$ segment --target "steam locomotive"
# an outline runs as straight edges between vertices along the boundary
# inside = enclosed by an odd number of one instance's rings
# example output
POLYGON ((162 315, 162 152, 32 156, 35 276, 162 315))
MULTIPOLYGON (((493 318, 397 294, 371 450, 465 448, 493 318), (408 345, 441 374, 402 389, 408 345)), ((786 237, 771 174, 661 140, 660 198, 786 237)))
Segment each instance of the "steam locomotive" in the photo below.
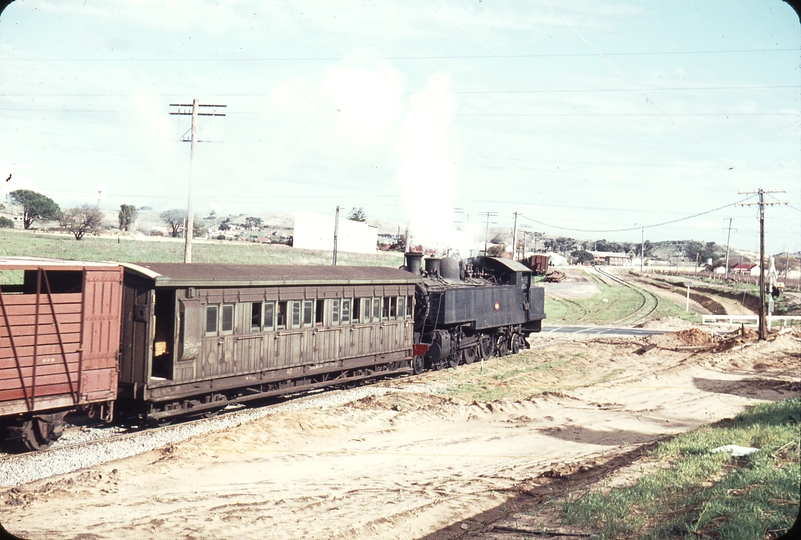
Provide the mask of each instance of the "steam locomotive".
POLYGON ((508 259, 481 257, 460 261, 450 257, 426 259, 424 271, 421 263, 422 253, 406 253, 406 269, 413 274, 424 276, 415 286, 415 345, 414 372, 419 374, 424 368, 438 369, 472 363, 478 358, 486 360, 494 355, 503 356, 509 353, 515 354, 523 347, 528 347, 527 336, 533 332, 539 332, 544 318, 544 288, 531 286, 531 270, 519 263, 508 259))
POLYGON ((518 351, 527 345, 526 336, 540 330, 544 305, 543 288, 531 286, 531 270, 511 260, 483 257, 461 261, 450 258, 427 258, 423 269, 422 254, 409 253, 402 269, 370 267, 146 263, 93 263, 9 257, 0 259, 0 271, 5 284, 0 285, 0 424, 9 438, 33 450, 45 450, 62 434, 67 413, 80 409, 103 420, 126 419, 141 425, 174 417, 212 414, 231 404, 367 380, 388 375, 418 373, 518 351))

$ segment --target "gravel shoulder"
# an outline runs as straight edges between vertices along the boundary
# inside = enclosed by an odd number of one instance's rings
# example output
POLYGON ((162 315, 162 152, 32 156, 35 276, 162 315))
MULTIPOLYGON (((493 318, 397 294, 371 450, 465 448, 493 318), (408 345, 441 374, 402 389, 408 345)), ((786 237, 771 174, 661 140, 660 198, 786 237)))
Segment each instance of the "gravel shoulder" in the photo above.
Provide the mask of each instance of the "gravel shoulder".
MULTIPOLYGON (((389 380, 362 394, 334 393, 338 399, 276 411, 214 431, 158 445, 139 454, 0 489, 0 521, 10 532, 29 539, 226 538, 381 538, 491 538, 490 525, 513 513, 522 493, 554 493, 554 479, 571 478, 588 482, 627 465, 653 441, 734 415, 753 403, 799 396, 798 363, 801 352, 800 336, 782 335, 774 341, 721 352, 690 350, 700 340, 696 332, 685 331, 637 339, 611 338, 567 341, 538 335, 532 340, 535 347, 518 355, 411 378, 389 380)), ((45 459, 36 466, 42 470, 52 466, 45 459)))

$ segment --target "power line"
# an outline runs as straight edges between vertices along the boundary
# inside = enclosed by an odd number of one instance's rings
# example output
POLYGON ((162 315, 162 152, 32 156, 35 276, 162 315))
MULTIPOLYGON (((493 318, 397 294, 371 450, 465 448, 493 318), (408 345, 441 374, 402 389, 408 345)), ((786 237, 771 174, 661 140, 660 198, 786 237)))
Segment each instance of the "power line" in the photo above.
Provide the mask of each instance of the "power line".
MULTIPOLYGON (((453 94, 461 95, 512 94, 557 93, 626 92, 637 92, 635 88, 591 88, 589 89, 529 90, 476 90, 452 91, 453 94)), ((687 87, 658 87, 644 88, 641 90, 654 91, 683 91, 716 90, 751 90, 774 89, 799 89, 801 85, 795 84, 791 85, 769 85, 735 86, 687 87)), ((47 97, 51 98, 70 97, 89 97, 128 98, 137 94, 132 93, 74 94, 66 94, 44 93, 39 94, 25 93, 0 93, 0 97, 47 97)), ((210 96, 221 97, 261 97, 273 95, 269 93, 236 93, 224 92, 218 93, 214 92, 206 94, 210 96)), ((179 96, 182 94, 157 94, 161 97, 179 96)), ((407 92, 408 95, 414 92, 407 92)))
MULTIPOLYGON (((156 58, 18 58, 2 58, 0 62, 110 62, 131 63, 154 62, 158 63, 175 62, 306 62, 326 62, 343 60, 344 56, 314 56, 312 57, 248 57, 240 58, 234 57, 156 58)), ((596 57, 595 53, 541 53, 539 54, 528 54, 486 55, 416 55, 384 56, 388 60, 412 60, 481 59, 479 60, 506 58, 522 59, 529 58, 545 58, 596 57)), ((772 52, 800 52, 801 48, 767 48, 763 49, 698 50, 692 51, 648 51, 604 53, 605 56, 650 56, 673 55, 728 54, 746 54, 772 52)))
POLYGON ((541 225, 557 229, 578 232, 597 233, 620 232, 626 232, 638 230, 646 228, 655 228, 691 219, 740 204, 753 198, 754 196, 710 210, 699 213, 674 220, 648 225, 617 229, 594 230, 590 229, 578 229, 556 226, 539 221, 524 215, 522 217, 528 220, 541 225))

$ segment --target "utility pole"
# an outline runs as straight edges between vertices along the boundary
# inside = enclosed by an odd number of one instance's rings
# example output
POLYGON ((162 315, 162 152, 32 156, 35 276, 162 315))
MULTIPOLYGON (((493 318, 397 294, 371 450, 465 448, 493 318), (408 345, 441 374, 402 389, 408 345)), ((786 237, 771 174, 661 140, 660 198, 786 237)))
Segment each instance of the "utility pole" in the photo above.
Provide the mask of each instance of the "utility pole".
POLYGON ((643 272, 644 256, 644 227, 642 227, 641 230, 641 255, 640 260, 641 258, 640 270, 642 274, 643 272))
MULTIPOLYGON (((483 214, 487 216, 485 239, 484 255, 487 256, 488 238, 488 231, 490 223, 490 217, 498 216, 496 212, 483 212, 480 214, 483 214)), ((496 222, 492 222, 493 224, 496 222)))
POLYGON ((729 265, 729 260, 730 238, 733 218, 729 218, 729 223, 727 239, 726 255, 725 262, 725 281, 729 280, 728 279, 729 265))
POLYGON ((337 262, 337 251, 338 233, 338 229, 339 215, 340 207, 336 206, 335 218, 334 229, 333 256, 333 266, 336 266, 337 262))
POLYGON ((514 214, 514 222, 512 240, 512 259, 516 261, 516 252, 517 230, 517 224, 518 216, 519 212, 515 211, 514 214))
POLYGON ((740 192, 740 194, 758 194, 758 203, 744 203, 739 205, 744 206, 751 206, 755 204, 759 206, 758 216, 760 227, 760 247, 759 296, 760 300, 759 305, 759 340, 765 340, 767 335, 765 308, 765 256, 764 233, 764 208, 766 205, 787 204, 786 202, 776 202, 766 203, 764 200, 764 193, 784 193, 784 191, 766 191, 760 188, 755 192, 740 192))
POLYGON ((198 111, 198 107, 203 107, 224 108, 228 105, 211 105, 199 104, 197 99, 193 99, 192 104, 170 104, 170 107, 179 107, 178 112, 171 112, 170 115, 183 115, 192 117, 191 124, 191 134, 189 139, 186 139, 186 133, 182 139, 183 142, 190 142, 190 170, 188 183, 187 210, 187 215, 184 232, 185 240, 184 263, 191 263, 192 255, 192 241, 194 225, 193 220, 193 188, 192 184, 194 169, 194 158, 197 139, 197 116, 226 116, 222 113, 202 113, 198 111), (191 107, 191 111, 183 110, 179 108, 191 107))

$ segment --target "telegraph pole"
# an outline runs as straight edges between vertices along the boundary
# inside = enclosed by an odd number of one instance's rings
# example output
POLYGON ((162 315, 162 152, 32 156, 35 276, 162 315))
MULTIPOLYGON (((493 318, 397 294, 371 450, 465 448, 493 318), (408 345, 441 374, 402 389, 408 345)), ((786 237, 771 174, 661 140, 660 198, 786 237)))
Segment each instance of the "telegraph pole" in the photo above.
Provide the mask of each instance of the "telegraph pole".
POLYGON ((725 281, 729 280, 728 279, 729 265, 729 260, 730 238, 733 218, 729 218, 729 223, 727 239, 727 243, 725 263, 725 281))
MULTIPOLYGON (((483 212, 480 214, 483 214, 487 216, 487 222, 486 227, 485 240, 484 255, 487 256, 488 236, 488 232, 490 221, 490 217, 498 216, 496 212, 483 212)), ((491 222, 494 223, 496 222, 491 222)))
POLYGON ((778 202, 766 203, 764 200, 764 193, 784 193, 784 191, 766 191, 760 188, 755 192, 739 192, 742 194, 758 194, 758 202, 741 204, 743 206, 751 206, 755 204, 759 206, 758 216, 760 227, 760 247, 759 296, 760 300, 759 305, 759 340, 765 340, 767 335, 765 311, 765 257, 764 234, 764 208, 766 205, 787 204, 786 202, 778 202))
POLYGON ((516 250, 517 230, 517 226, 518 216, 519 212, 514 212, 514 222, 512 240, 512 260, 516 260, 516 250))
POLYGON ((641 257, 640 272, 643 273, 644 257, 644 227, 642 227, 641 230, 641 257))
POLYGON ((190 169, 188 185, 187 208, 187 215, 184 232, 185 240, 184 263, 191 263, 192 256, 193 218, 193 189, 192 182, 194 170, 194 158, 197 139, 197 116, 225 116, 225 114, 213 112, 214 113, 202 113, 198 111, 199 107, 216 107, 224 108, 228 105, 209 105, 199 104, 197 99, 193 99, 192 104, 170 104, 170 107, 179 107, 178 112, 171 112, 170 115, 184 115, 192 117, 191 124, 191 134, 189 139, 182 138, 182 142, 190 142, 190 169), (191 107, 191 111, 186 110, 187 107, 191 107))
POLYGON ((332 265, 335 266, 337 265, 337 254, 338 232, 339 215, 340 207, 336 205, 335 216, 334 230, 333 249, 333 261, 332 265))

